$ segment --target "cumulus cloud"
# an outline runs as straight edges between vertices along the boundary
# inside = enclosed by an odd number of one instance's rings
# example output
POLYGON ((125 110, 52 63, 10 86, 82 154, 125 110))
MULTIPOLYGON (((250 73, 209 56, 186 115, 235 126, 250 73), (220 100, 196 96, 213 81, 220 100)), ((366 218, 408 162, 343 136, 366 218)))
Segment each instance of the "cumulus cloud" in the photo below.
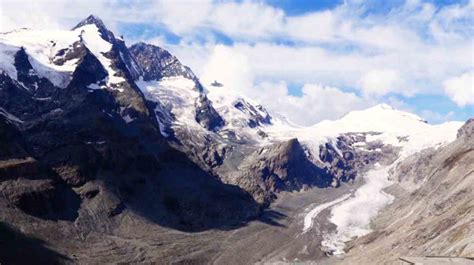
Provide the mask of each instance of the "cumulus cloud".
MULTIPOLYGON (((418 1, 408 1, 400 7, 392 9, 389 14, 364 16, 366 11, 363 5, 353 1, 347 1, 333 9, 308 13, 296 16, 289 16, 280 10, 261 3, 216 3, 204 25, 234 38, 234 43, 226 46, 235 52, 247 56, 256 79, 273 82, 284 81, 288 83, 319 83, 336 87, 350 87, 365 95, 381 97, 391 93, 409 96, 420 94, 440 94, 443 90, 443 81, 472 67, 472 37, 473 29, 468 25, 473 19, 474 10, 472 3, 447 6, 438 9, 431 4, 418 1), (282 44, 279 39, 290 40, 293 44, 282 44), (242 7, 249 9, 248 14, 242 14, 242 7), (228 15, 213 15, 221 12, 228 15), (248 25, 253 21, 255 28, 248 25), (255 14, 261 15, 256 19, 255 14)), ((202 51, 194 42, 190 48, 187 42, 170 48, 174 51, 196 49, 202 51)), ((203 65, 201 61, 187 61, 198 73, 202 72, 203 65)), ((211 54, 214 49, 207 49, 211 54)))
POLYGON ((348 92, 344 92, 337 88, 333 87, 325 86, 318 84, 305 84, 302 89, 302 96, 296 96, 290 95, 287 85, 283 82, 275 84, 273 83, 262 83, 257 85, 254 91, 259 91, 262 93, 255 93, 253 98, 261 102, 271 110, 283 114, 292 121, 300 125, 309 126, 326 119, 334 120, 339 118, 351 111, 365 108, 373 104, 372 101, 362 98, 353 93, 348 92))
MULTIPOLYGON (((217 45, 213 50, 212 54, 207 63, 204 67, 201 76, 201 81, 206 85, 208 85, 216 80, 224 85, 225 93, 245 97, 250 100, 255 101, 263 105, 271 111, 279 113, 297 124, 306 126, 315 124, 317 122, 324 119, 335 119, 339 118, 351 110, 362 109, 372 104, 374 102, 358 96, 355 93, 345 92, 335 87, 326 86, 319 84, 306 83, 302 87, 301 96, 292 95, 289 90, 287 83, 283 81, 275 82, 264 81, 260 82, 255 79, 255 72, 250 62, 249 57, 235 49, 221 45, 217 45)), ((210 93, 214 93, 211 89, 210 93)))
POLYGON ((248 90, 252 89, 254 80, 253 70, 249 62, 248 57, 243 54, 239 53, 228 47, 221 45, 215 46, 211 55, 201 74, 201 81, 205 84, 210 84, 216 80, 226 86, 226 88, 236 92, 248 90))
POLYGON ((393 70, 381 69, 383 70, 374 70, 370 71, 363 75, 359 82, 360 85, 365 95, 370 96, 374 95, 375 96, 379 96, 387 94, 390 92, 397 91, 397 87, 400 83, 400 78, 397 72, 393 70))
POLYGON ((457 105, 462 106, 474 104, 474 71, 470 71, 472 72, 467 72, 459 76, 448 79, 443 83, 445 93, 450 97, 452 101, 454 101, 457 105))
MULTIPOLYGON (((182 40, 177 44, 168 43, 165 36, 146 36, 154 43, 162 45, 191 67, 206 84, 216 79, 226 83, 238 93, 246 94, 257 93, 254 97, 263 99, 271 87, 283 97, 280 107, 298 119, 295 109, 306 110, 295 106, 291 107, 284 102, 297 102, 303 105, 318 98, 312 95, 330 97, 337 94, 349 102, 348 106, 356 108, 372 97, 381 100, 391 94, 408 96, 445 93, 461 106, 472 104, 472 80, 470 90, 463 73, 472 69, 472 37, 474 33, 474 0, 441 6, 425 1, 406 1, 396 4, 386 12, 371 12, 371 1, 346 0, 332 9, 289 15, 284 10, 262 2, 240 1, 207 1, 191 2, 156 0, 151 1, 131 0, 109 1, 49 0, 2 0, 0 4, 0 32, 20 27, 45 28, 69 28, 90 13, 100 16, 113 31, 119 31, 124 24, 143 24, 160 27, 177 35, 182 40), (288 96, 288 83, 302 85, 301 97, 288 96), (221 45, 216 34, 226 36, 232 40, 230 44, 221 45), (345 88, 344 92, 336 88, 345 88)), ((339 105, 333 104, 318 111, 340 113, 339 105)), ((327 117, 316 113, 316 108, 310 122, 327 117)))

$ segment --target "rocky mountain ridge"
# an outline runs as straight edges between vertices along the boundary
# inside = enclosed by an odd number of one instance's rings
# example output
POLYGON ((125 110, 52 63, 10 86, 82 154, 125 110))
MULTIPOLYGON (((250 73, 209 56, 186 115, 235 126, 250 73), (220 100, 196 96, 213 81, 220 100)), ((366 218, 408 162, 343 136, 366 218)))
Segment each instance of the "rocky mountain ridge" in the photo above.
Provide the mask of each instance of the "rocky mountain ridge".
MULTIPOLYGON (((67 254, 80 253, 83 258, 95 254, 94 249, 78 250, 88 244, 97 245, 107 239, 116 244, 110 237, 149 236, 140 227, 162 227, 188 232, 236 229, 257 218, 283 192, 303 191, 313 188, 331 188, 356 179, 358 175, 377 163, 390 163, 426 148, 443 146, 454 138, 460 123, 451 123, 435 126, 427 124, 417 116, 382 105, 349 114, 337 121, 325 121, 308 128, 295 127, 247 98, 223 94, 219 102, 191 71, 165 49, 141 42, 127 47, 124 40, 115 36, 98 17, 90 16, 69 31, 44 31, 22 30, 0 34, 0 192, 1 222, 29 234, 36 235, 67 254), (65 245, 62 239, 53 235, 58 229, 77 240, 77 245, 65 245), (397 124, 388 127, 387 122, 397 124)), ((225 83, 215 88, 225 92, 225 83)))
POLYGON ((367 235, 351 243, 348 255, 343 264, 394 262, 401 256, 434 256, 457 257, 472 257, 474 253, 474 245, 471 231, 474 227, 474 206, 473 202, 474 164, 474 119, 470 119, 459 130, 456 141, 436 150, 432 149, 426 150, 420 154, 410 156, 397 166, 391 175, 395 182, 387 191, 395 195, 395 202, 382 211, 380 215, 374 220, 374 231, 367 235))

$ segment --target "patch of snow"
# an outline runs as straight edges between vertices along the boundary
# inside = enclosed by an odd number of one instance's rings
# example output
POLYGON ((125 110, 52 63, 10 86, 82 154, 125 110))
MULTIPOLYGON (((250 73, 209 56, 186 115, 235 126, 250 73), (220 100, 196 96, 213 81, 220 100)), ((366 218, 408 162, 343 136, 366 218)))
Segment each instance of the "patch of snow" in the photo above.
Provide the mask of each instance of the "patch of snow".
POLYGON ((39 97, 35 97, 32 99, 39 101, 47 101, 51 100, 51 97, 42 97, 44 98, 39 97))
POLYGON ((181 76, 175 77, 166 77, 159 81, 143 81, 141 77, 136 83, 149 101, 157 102, 158 106, 155 111, 160 126, 161 134, 166 137, 169 135, 165 132, 165 127, 170 125, 187 127, 199 130, 203 129, 195 119, 196 109, 194 104, 200 95, 200 92, 194 89, 195 85, 194 81, 181 76), (173 120, 171 116, 165 116, 169 113, 177 119, 173 120))
POLYGON ((103 88, 104 87, 102 87, 99 85, 95 83, 92 83, 88 85, 88 88, 92 90, 99 90, 103 88))
POLYGON ((17 73, 16 69, 14 65, 14 57, 17 52, 18 52, 19 48, 9 45, 2 43, 0 43, 0 70, 3 71, 13 79, 17 79, 17 73))
POLYGON ((135 120, 135 119, 129 116, 130 115, 126 115, 124 116, 123 117, 124 121, 127 123, 129 123, 135 120))
POLYGON ((0 115, 4 116, 8 121, 13 122, 19 123, 23 123, 23 121, 17 117, 12 114, 8 112, 4 109, 0 107, 0 115))
MULTIPOLYGON (((0 34, 0 43, 4 45, 0 50, 3 50, 5 45, 15 47, 17 51, 23 46, 29 58, 31 64, 38 76, 46 78, 58 87, 65 88, 69 83, 72 77, 72 73, 76 68, 78 60, 74 59, 65 62, 61 65, 54 64, 51 59, 57 54, 59 50, 70 48, 74 42, 79 41, 79 35, 73 31, 55 30, 18 30, 3 34, 0 34)), ((10 68, 14 66, 14 57, 10 56, 2 56, 2 67, 10 68)), ((11 71, 7 71, 13 79, 17 79, 16 75, 11 71)), ((6 53, 0 52, 1 55, 6 53)))
POLYGON ((118 84, 126 81, 122 76, 117 76, 117 72, 112 68, 112 60, 106 57, 105 54, 111 51, 112 47, 112 44, 104 40, 101 36, 99 30, 95 24, 88 24, 74 30, 74 32, 79 33, 85 45, 100 62, 104 67, 108 73, 108 77, 107 84, 109 88, 115 89, 121 92, 124 90, 116 86, 118 84))
MULTIPOLYGON (((220 131, 220 135, 225 138, 228 138, 228 133, 235 134, 236 139, 245 139, 252 140, 262 146, 267 144, 272 139, 263 139, 258 133, 259 130, 269 127, 274 127, 274 126, 265 124, 257 127, 259 128, 252 128, 248 126, 249 119, 254 119, 253 115, 258 114, 265 118, 267 113, 257 107, 259 106, 250 99, 241 95, 237 94, 232 90, 227 89, 225 85, 221 84, 218 86, 212 85, 206 86, 207 96, 220 116, 225 120, 225 124, 220 131), (234 105, 240 102, 243 106, 243 110, 239 109, 234 105), (254 111, 249 109, 248 104, 257 112, 253 114, 254 111)), ((288 124, 273 117, 272 123, 276 122, 278 125, 282 125, 282 127, 287 128, 288 124)))

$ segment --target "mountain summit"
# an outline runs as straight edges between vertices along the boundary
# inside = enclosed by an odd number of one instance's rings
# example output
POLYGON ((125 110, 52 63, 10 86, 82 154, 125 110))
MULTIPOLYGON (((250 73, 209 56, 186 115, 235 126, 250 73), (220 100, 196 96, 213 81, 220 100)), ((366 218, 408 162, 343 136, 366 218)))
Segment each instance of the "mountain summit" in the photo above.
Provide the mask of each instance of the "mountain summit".
MULTIPOLYGON (((10 264, 39 263, 190 263, 251 264, 262 261, 302 260, 321 259, 328 255, 343 253, 348 240, 371 233, 371 219, 394 198, 411 198, 405 194, 417 189, 426 182, 433 187, 444 187, 428 181, 433 172, 445 172, 454 167, 458 173, 449 192, 456 198, 470 194, 466 183, 457 191, 455 186, 470 169, 464 154, 469 153, 470 125, 463 127, 456 142, 449 148, 462 124, 454 122, 431 126, 417 116, 383 104, 364 110, 354 111, 335 121, 324 121, 310 127, 295 126, 244 96, 226 93, 226 84, 204 86, 192 70, 163 48, 142 42, 127 47, 123 39, 114 37, 99 18, 91 15, 71 30, 23 30, 0 34, 0 234, 8 237, 1 242, 0 261, 10 264), (383 189, 396 184, 396 180, 415 184, 393 189, 402 194, 388 195, 383 189), (414 156, 421 157, 414 163, 401 163, 414 156), (426 164, 429 159, 431 172, 419 168, 426 164), (407 172, 411 174, 408 180, 400 176, 407 172), (461 154, 455 150, 464 145, 461 154)), ((438 202, 422 216, 412 217, 418 224, 440 209, 456 209, 456 200, 445 197, 441 188, 438 202)), ((458 230, 448 240, 458 242, 447 254, 470 252, 465 245, 467 233, 458 230)), ((432 238, 455 222, 448 218, 429 226, 437 228, 427 236, 421 233, 416 242, 432 238)), ((466 213, 470 208, 459 207, 459 213, 466 213)), ((417 198, 429 191, 423 188, 417 198)))
POLYGON ((106 41, 111 42, 114 38, 114 36, 112 32, 108 30, 103 21, 99 18, 91 14, 85 19, 80 22, 74 27, 73 26, 72 30, 75 30, 84 26, 89 25, 95 25, 101 34, 101 35, 106 41))

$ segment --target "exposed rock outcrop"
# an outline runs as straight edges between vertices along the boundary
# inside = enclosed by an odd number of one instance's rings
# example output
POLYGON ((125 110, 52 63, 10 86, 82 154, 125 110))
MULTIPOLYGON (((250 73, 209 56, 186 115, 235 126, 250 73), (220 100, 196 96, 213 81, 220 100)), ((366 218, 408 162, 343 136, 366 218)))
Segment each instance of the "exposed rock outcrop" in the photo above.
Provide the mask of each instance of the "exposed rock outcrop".
POLYGON ((328 172, 309 161, 302 147, 296 138, 286 142, 273 144, 273 145, 262 147, 246 157, 238 167, 238 171, 232 178, 232 182, 242 187, 254 195, 255 199, 259 202, 267 205, 275 198, 275 194, 280 191, 295 191, 306 188, 313 187, 328 187, 332 181, 332 177, 328 172))
POLYGON ((459 131, 457 140, 448 145, 437 150, 429 149, 409 157, 398 165, 391 176, 399 183, 390 187, 388 191, 396 195, 396 200, 379 215, 374 222, 374 232, 352 242, 350 247, 349 256, 342 262, 346 264, 395 262, 400 256, 453 256, 472 257, 474 253, 474 246, 472 239, 474 208, 474 142, 472 138, 474 131, 474 120, 470 119, 459 131))

